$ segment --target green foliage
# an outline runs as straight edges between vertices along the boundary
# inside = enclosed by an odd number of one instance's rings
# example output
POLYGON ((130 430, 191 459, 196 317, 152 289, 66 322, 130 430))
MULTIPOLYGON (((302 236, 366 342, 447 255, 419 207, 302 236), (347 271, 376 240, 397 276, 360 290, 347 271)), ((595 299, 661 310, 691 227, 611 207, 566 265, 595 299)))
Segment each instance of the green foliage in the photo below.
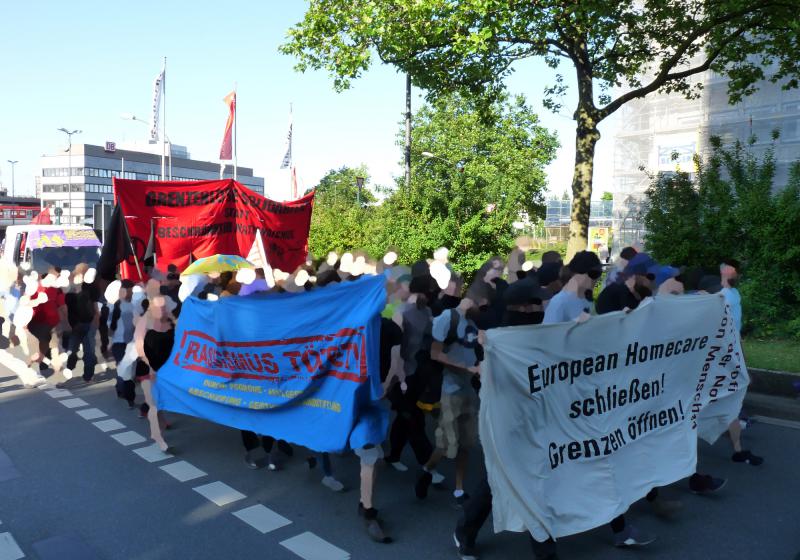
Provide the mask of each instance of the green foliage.
MULTIPOLYGON (((368 0, 311 0, 303 20, 290 29, 281 51, 298 58, 297 70, 322 69, 332 74, 337 91, 346 88, 369 68, 374 56, 408 74, 415 85, 426 90, 431 100, 456 92, 480 99, 484 106, 499 97, 516 61, 532 57, 543 58, 557 73, 553 84, 544 84, 544 105, 558 112, 566 91, 561 64, 566 63, 577 79, 577 103, 573 113, 579 134, 573 184, 573 203, 578 208, 588 208, 592 189, 591 165, 598 132, 597 125, 628 102, 657 91, 698 97, 703 83, 690 78, 709 69, 729 77, 728 92, 732 103, 755 91, 758 81, 767 78, 764 68, 770 68, 769 79, 789 89, 798 87, 800 42, 796 3, 780 0, 543 0, 532 2, 510 2, 506 0, 368 0)), ((585 246, 589 215, 580 211, 571 229, 570 248, 585 246)))
POLYGON ((740 143, 729 148, 721 147, 719 140, 714 138, 712 154, 706 163, 699 160, 695 180, 685 171, 670 177, 655 178, 648 192, 648 202, 643 218, 647 230, 646 247, 657 259, 669 263, 703 267, 714 271, 725 258, 736 258, 743 263, 743 276, 740 289, 743 300, 745 328, 760 336, 789 336, 800 338, 800 192, 800 162, 794 166, 788 184, 773 192, 775 169, 773 149, 760 159, 749 153, 747 147, 740 143))
POLYGON ((613 193, 606 191, 602 193, 601 200, 603 201, 613 201, 613 193))
MULTIPOLYGON (((546 183, 544 168, 554 157, 557 144, 556 138, 539 125, 537 117, 520 97, 512 99, 502 96, 479 112, 473 103, 454 94, 422 107, 415 117, 411 186, 407 189, 401 179, 381 205, 350 211, 342 200, 331 202, 331 187, 336 177, 352 174, 353 170, 332 172, 321 181, 321 193, 315 204, 310 241, 313 253, 318 256, 330 250, 362 249, 374 256, 380 256, 390 247, 395 247, 402 261, 408 263, 427 258, 440 246, 449 247, 451 260, 459 271, 474 270, 493 254, 506 254, 516 238, 512 224, 524 213, 531 217, 543 215, 543 193, 546 183)), ((365 168, 357 172, 366 174, 365 168)))
POLYGON ((318 201, 323 200, 327 203, 340 201, 346 205, 356 205, 359 198, 357 182, 358 177, 364 179, 360 195, 360 199, 363 204, 371 204, 376 202, 376 198, 369 188, 369 175, 366 166, 362 165, 356 168, 343 167, 337 170, 331 170, 324 176, 316 187, 316 197, 318 201))

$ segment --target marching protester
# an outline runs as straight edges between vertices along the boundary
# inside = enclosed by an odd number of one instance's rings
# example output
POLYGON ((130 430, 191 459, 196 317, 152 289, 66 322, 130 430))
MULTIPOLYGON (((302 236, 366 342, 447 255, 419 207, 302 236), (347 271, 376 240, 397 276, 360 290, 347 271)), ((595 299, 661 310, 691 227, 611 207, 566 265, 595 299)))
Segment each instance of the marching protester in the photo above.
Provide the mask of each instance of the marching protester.
MULTIPOLYGON (((402 474, 412 469, 402 458, 407 446, 419 466, 418 476, 407 475, 419 499, 426 499, 431 485, 443 484, 446 478, 436 470, 444 458, 455 461, 453 497, 460 510, 453 537, 461 559, 474 560, 477 536, 495 505, 504 501, 499 491, 493 498, 492 473, 482 472, 477 484, 466 484, 468 457, 477 445, 481 384, 495 374, 484 360, 485 335, 533 325, 591 321, 590 315, 635 310, 651 297, 682 295, 686 290, 683 269, 658 264, 647 254, 626 246, 608 275, 604 288, 595 300, 593 292, 602 275, 603 263, 593 251, 579 251, 565 266, 559 253, 545 252, 540 269, 534 271, 521 250, 513 254, 504 279, 504 260, 494 256, 479 268, 465 294, 463 277, 453 272, 446 261, 419 261, 410 267, 378 265, 361 255, 313 266, 310 259, 290 274, 256 268, 248 281, 233 269, 203 273, 203 281, 188 282, 183 290, 179 269, 170 264, 165 275, 144 285, 123 279, 100 295, 85 263, 68 272, 73 280, 66 294, 55 284, 62 271, 54 270, 39 282, 37 293, 45 294, 34 308, 27 330, 38 340, 38 351, 31 354, 30 363, 50 362, 53 333, 66 332, 68 356, 64 377, 70 377, 83 348, 84 382, 94 380, 95 342, 101 322, 107 325, 111 352, 117 364, 116 394, 134 408, 136 379, 145 395, 142 410, 148 419, 151 439, 164 451, 170 449, 162 431, 168 426, 157 404, 163 403, 157 379, 169 368, 182 307, 185 315, 192 313, 186 299, 189 295, 208 300, 203 305, 255 304, 313 293, 344 281, 358 285, 367 270, 383 269, 388 301, 380 319, 379 374, 383 397, 370 396, 370 405, 393 414, 387 419, 383 442, 352 446, 359 461, 359 501, 357 511, 368 537, 379 544, 393 542, 376 507, 378 466, 383 462, 402 474), (432 444, 426 425, 426 411, 438 411, 432 444), (436 275, 437 266, 449 274, 443 281, 436 275), (132 352, 134 361, 126 366, 132 352)), ((278 470, 274 447, 291 456, 296 441, 270 429, 256 431, 239 429, 247 467, 278 470)), ((726 261, 720 268, 722 293, 730 307, 738 331, 741 327, 741 300, 737 290, 738 262, 726 261)), ((309 446, 308 467, 322 466, 322 485, 339 493, 345 486, 334 476, 332 455, 342 449, 309 446)), ((623 513, 610 521, 615 546, 647 545, 656 538, 627 522, 623 513)), ((536 560, 554 560, 558 557, 555 539, 528 529, 532 550, 536 560)), ((759 466, 763 459, 742 448, 740 424, 736 420, 729 426, 734 461, 759 466)), ((696 473, 689 480, 690 489, 698 494, 718 491, 726 480, 696 473)), ((660 498, 658 488, 652 488, 644 497, 658 515, 671 516, 681 504, 660 498)), ((7 295, 7 308, 22 300, 26 287, 22 270, 7 295)), ((235 380, 246 366, 234 361, 230 367, 235 380)), ((266 353, 260 358, 246 356, 261 368, 267 367, 266 353)), ((327 343, 341 334, 333 330, 319 334, 327 343)), ((341 357, 336 349, 326 348, 331 363, 341 357)), ((316 384, 329 373, 317 372, 316 384)), ((537 329, 530 329, 530 337, 539 336, 537 329)), ((349 372, 336 372, 347 379, 349 372)), ((298 375, 307 373, 298 365, 298 375)))

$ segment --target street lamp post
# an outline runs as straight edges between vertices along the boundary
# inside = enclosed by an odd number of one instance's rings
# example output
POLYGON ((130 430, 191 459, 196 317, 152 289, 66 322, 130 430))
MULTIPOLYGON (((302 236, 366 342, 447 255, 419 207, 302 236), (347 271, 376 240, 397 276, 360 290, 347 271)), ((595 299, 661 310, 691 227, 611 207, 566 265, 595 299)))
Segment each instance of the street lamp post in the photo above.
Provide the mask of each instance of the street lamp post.
MULTIPOLYGON (((12 200, 15 196, 15 164, 18 163, 18 160, 7 160, 11 165, 12 184, 11 189, 11 194, 12 200)), ((12 209, 12 226, 15 222, 16 211, 12 209)))
POLYGON ((72 193, 72 177, 71 156, 72 136, 75 134, 79 134, 83 131, 76 129, 71 131, 62 127, 57 130, 63 132, 68 135, 68 187, 69 217, 68 223, 72 224, 74 221, 73 216, 72 193))
MULTIPOLYGON (((165 180, 167 177, 172 181, 172 159, 171 142, 165 132, 162 142, 166 142, 168 151, 168 175, 165 176, 164 169, 165 171, 164 156, 164 151, 162 148, 161 161, 162 172, 161 181, 165 180)), ((149 124, 145 121, 139 118, 135 114, 129 113, 122 113, 120 118, 140 123, 149 128, 149 124)))
POLYGON ((356 177, 357 195, 357 203, 360 208, 361 206, 361 192, 364 184, 365 178, 363 177, 356 177))

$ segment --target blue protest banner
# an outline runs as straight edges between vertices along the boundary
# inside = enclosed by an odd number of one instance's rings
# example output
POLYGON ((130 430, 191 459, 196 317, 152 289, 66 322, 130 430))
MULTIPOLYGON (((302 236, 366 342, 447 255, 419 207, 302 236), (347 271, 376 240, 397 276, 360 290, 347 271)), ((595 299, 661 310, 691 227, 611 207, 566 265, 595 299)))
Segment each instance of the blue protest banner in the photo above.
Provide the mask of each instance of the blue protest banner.
POLYGON ((376 276, 334 285, 304 293, 260 294, 209 301, 190 298, 183 305, 170 360, 158 371, 155 392, 159 408, 282 439, 319 451, 337 452, 384 441, 388 425, 388 412, 379 402, 382 393, 379 368, 380 312, 385 303, 384 276, 376 276))

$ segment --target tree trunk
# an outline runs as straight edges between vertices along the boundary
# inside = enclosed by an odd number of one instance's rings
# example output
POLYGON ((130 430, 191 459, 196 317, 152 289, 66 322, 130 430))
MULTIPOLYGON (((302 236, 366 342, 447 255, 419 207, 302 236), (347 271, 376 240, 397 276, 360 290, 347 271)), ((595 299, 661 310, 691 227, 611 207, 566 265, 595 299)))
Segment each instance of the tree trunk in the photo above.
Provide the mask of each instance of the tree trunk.
POLYGON ((572 192, 573 196, 567 250, 567 262, 576 253, 588 248, 588 233, 592 188, 594 159, 596 143, 601 138, 597 126, 597 121, 589 111, 579 109, 576 114, 577 119, 575 164, 572 185, 572 192))
POLYGON ((410 188, 411 174, 411 120, 412 116, 411 109, 411 79, 409 74, 406 75, 405 126, 405 145, 404 149, 405 177, 405 185, 407 189, 410 188))

